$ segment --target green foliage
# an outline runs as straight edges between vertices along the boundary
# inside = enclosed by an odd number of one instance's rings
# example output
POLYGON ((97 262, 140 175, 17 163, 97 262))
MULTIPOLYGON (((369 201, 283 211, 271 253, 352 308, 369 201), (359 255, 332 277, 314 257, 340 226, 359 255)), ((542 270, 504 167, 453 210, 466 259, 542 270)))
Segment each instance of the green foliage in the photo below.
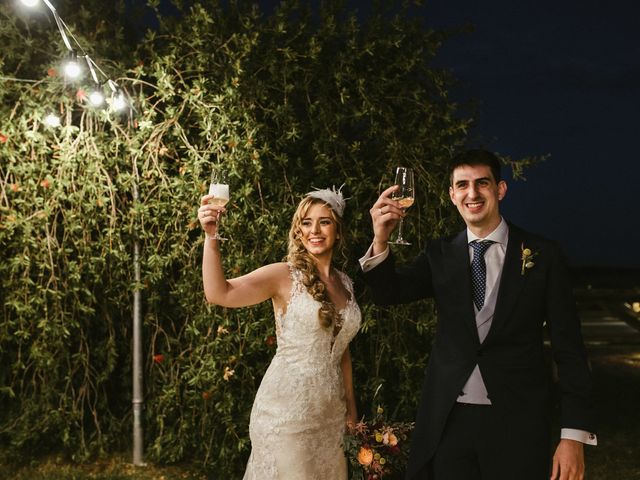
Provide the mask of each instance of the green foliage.
MULTIPOLYGON (((145 360, 145 433, 148 456, 167 462, 193 460, 215 469, 219 477, 238 477, 249 451, 248 420, 253 397, 272 353, 273 312, 269 304, 234 311, 205 305, 201 289, 200 266, 203 237, 195 216, 213 165, 222 164, 231 171, 232 200, 222 228, 231 240, 222 247, 229 278, 284 258, 290 218, 300 197, 311 188, 345 184, 349 244, 347 272, 357 279, 357 262, 371 238, 368 210, 380 191, 390 184, 393 165, 410 165, 417 171, 418 199, 404 227, 415 246, 452 228, 456 214, 448 207, 446 163, 451 151, 464 144, 470 120, 458 118, 456 105, 448 99, 449 74, 430 66, 443 37, 425 29, 401 6, 392 11, 376 10, 364 21, 334 0, 315 10, 285 0, 270 16, 243 2, 218 2, 211 0, 186 7, 175 1, 179 15, 161 18, 158 30, 147 33, 133 53, 109 43, 109 32, 126 39, 126 28, 117 25, 89 28, 101 20, 80 8, 73 18, 78 29, 96 34, 79 40, 112 57, 111 71, 130 71, 118 80, 135 101, 135 118, 117 118, 79 105, 75 90, 55 76, 33 83, 9 81, 5 77, 42 78, 59 51, 49 25, 31 25, 2 6, 0 38, 7 47, 2 54, 0 133, 8 140, 0 145, 0 294, 3 299, 0 326, 0 436, 16 453, 31 449, 64 451, 76 458, 127 447, 130 425, 132 292, 137 289, 143 296, 145 360), (57 131, 44 127, 42 120, 51 107, 63 113, 63 127, 57 131), (141 282, 135 282, 133 253, 136 243, 140 248, 141 282)), ((392 419, 412 420, 433 333, 434 309, 428 302, 385 310, 373 307, 360 287, 358 296, 363 312, 363 329, 352 346, 356 387, 361 413, 367 414, 375 390, 382 384, 378 400, 388 406, 392 419)), ((398 253, 402 257, 417 253, 415 247, 398 253)))

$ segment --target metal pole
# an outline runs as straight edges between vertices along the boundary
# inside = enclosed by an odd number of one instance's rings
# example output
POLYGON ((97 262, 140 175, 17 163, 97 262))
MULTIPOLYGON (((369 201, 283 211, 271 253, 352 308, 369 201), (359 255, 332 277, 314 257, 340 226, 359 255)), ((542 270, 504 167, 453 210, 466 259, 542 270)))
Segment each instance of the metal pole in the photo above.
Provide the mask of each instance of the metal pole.
MULTIPOLYGON (((142 331, 141 314, 140 283, 141 279, 140 270, 140 245, 138 239, 134 243, 134 269, 135 285, 133 295, 134 299, 133 306, 133 397, 132 401, 133 407, 133 464, 137 466, 144 466, 143 455, 143 432, 142 428, 143 382, 142 357, 142 331)), ((134 205, 138 200, 138 196, 137 183, 134 183, 133 190, 133 197, 134 205)))

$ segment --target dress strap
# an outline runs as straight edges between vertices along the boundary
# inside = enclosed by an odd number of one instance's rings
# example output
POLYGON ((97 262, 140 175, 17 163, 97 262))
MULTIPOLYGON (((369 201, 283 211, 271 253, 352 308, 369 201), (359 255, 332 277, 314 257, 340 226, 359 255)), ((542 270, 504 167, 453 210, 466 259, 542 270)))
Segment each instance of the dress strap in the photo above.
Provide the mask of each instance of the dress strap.
POLYGON ((339 270, 337 270, 341 279, 343 285, 346 289, 350 295, 353 300, 354 294, 353 282, 352 280, 347 274, 339 270))
POLYGON ((292 282, 292 286, 291 295, 292 297, 296 294, 306 290, 306 289, 302 281, 302 274, 299 269, 295 268, 295 267, 291 262, 287 262, 288 268, 289 266, 290 275, 292 282))

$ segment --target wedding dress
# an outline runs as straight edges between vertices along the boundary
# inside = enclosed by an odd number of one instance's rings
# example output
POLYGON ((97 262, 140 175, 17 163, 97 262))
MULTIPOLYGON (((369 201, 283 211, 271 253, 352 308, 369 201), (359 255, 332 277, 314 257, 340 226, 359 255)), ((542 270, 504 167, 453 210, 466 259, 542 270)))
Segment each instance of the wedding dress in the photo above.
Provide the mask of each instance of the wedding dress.
POLYGON ((352 282, 346 274, 340 272, 341 279, 351 297, 340 313, 344 324, 334 338, 333 329, 321 326, 318 317, 320 303, 313 299, 301 281, 301 273, 290 265, 292 280, 291 295, 285 312, 276 312, 277 351, 261 382, 252 409, 249 427, 252 449, 243 480, 347 480, 347 468, 342 446, 342 439, 345 429, 346 402, 340 359, 360 326, 361 317, 360 310, 354 298, 352 282))

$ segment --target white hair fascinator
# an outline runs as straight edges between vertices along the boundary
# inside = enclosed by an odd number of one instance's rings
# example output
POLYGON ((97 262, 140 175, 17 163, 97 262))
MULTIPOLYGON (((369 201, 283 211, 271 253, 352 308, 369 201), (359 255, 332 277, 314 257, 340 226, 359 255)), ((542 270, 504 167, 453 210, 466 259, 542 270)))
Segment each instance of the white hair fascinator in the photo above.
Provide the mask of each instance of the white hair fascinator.
POLYGON ((346 206, 346 199, 342 196, 341 190, 344 186, 344 184, 337 189, 333 185, 332 188, 318 189, 314 187, 314 191, 307 193, 305 196, 319 199, 328 204, 337 215, 342 218, 345 206, 346 206))

